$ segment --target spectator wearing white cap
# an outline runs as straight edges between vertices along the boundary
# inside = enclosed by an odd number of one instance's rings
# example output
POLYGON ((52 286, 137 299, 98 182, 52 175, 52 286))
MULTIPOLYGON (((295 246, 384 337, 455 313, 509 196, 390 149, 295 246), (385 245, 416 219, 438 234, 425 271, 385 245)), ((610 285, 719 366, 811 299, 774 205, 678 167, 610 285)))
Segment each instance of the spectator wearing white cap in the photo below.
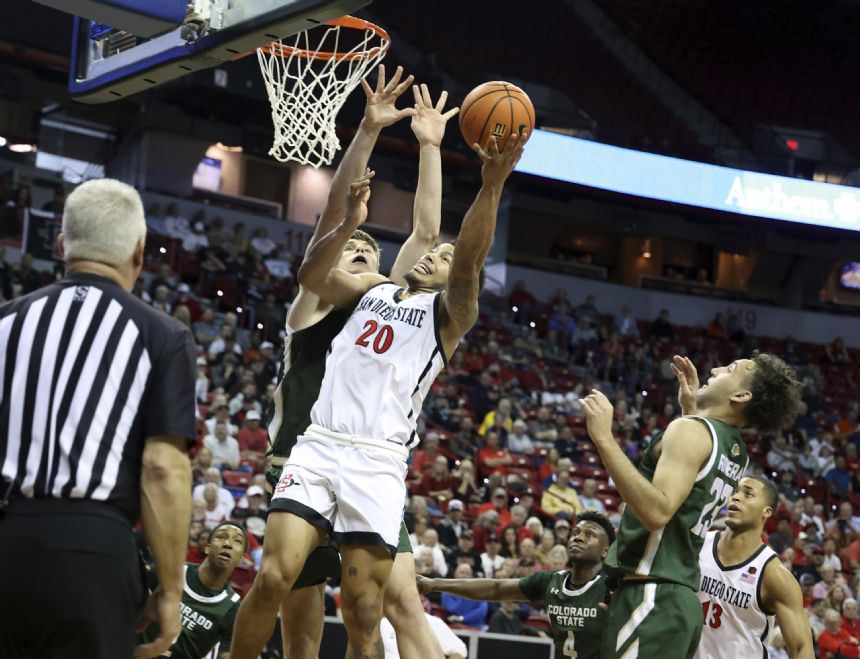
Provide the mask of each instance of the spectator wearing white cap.
POLYGON ((242 521, 248 531, 260 539, 264 534, 266 514, 267 508, 265 502, 264 490, 260 485, 252 484, 247 488, 246 492, 232 513, 231 517, 242 521))
POLYGON ((172 305, 172 313, 180 305, 187 307, 191 316, 192 323, 200 320, 202 316, 202 312, 198 301, 192 294, 190 286, 183 282, 178 285, 176 291, 177 295, 172 305))
POLYGON ((462 521, 464 506, 463 501, 456 499, 451 499, 448 504, 448 512, 441 520, 437 526, 440 542, 445 546, 450 548, 457 546, 457 541, 460 536, 469 526, 462 521))
POLYGON ((269 445, 268 435, 265 429, 261 427, 261 415, 257 410, 253 409, 247 412, 245 416, 243 428, 239 431, 237 437, 241 458, 252 458, 258 460, 262 460, 269 445))
POLYGON ((223 422, 216 422, 213 434, 207 435, 204 439, 204 445, 212 451, 213 458, 212 462, 216 467, 234 469, 239 466, 240 460, 240 452, 238 440, 228 434, 227 425, 223 422))

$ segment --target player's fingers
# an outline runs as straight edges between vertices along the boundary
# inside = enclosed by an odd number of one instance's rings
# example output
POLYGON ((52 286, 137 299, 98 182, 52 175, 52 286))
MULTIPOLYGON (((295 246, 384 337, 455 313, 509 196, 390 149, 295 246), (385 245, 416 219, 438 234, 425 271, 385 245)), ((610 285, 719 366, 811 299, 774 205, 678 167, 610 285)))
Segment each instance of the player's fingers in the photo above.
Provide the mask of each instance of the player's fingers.
POLYGON ((435 107, 436 111, 442 112, 443 109, 447 101, 448 96, 448 92, 443 90, 437 103, 435 107))
POLYGON ((397 118, 398 120, 402 119, 406 117, 410 117, 418 115, 418 110, 414 107, 409 108, 405 108, 397 111, 398 113, 397 118))
POLYGON ((497 156, 499 153, 498 141, 496 140, 495 136, 490 136, 488 143, 487 152, 490 157, 497 156))
POLYGON ((457 107, 453 108, 446 112, 442 115, 445 120, 448 120, 457 115, 460 109, 461 108, 457 107))
POLYGON ((391 93, 396 99, 408 88, 412 85, 414 80, 414 76, 410 75, 401 83, 394 88, 391 93))
POLYGON ((489 160, 489 156, 485 150, 477 143, 472 143, 471 147, 481 159, 481 160, 485 162, 489 160))
POLYGON ((422 99, 419 87, 417 85, 413 85, 412 87, 414 98, 415 98, 416 108, 423 105, 423 99, 422 99))
POLYGON ((395 89, 399 84, 403 74, 403 70, 402 66, 398 66, 394 74, 384 87, 383 91, 389 93, 395 89))
POLYGON ((361 79, 360 82, 363 90, 368 98, 372 96, 374 92, 373 90, 370 86, 365 79, 361 79))
POLYGON ((424 102, 427 107, 433 107, 432 98, 431 98, 428 86, 424 82, 420 86, 424 102))
POLYGON ((385 68, 384 64, 380 64, 378 68, 378 75, 376 88, 376 92, 380 93, 384 90, 385 86, 385 68))

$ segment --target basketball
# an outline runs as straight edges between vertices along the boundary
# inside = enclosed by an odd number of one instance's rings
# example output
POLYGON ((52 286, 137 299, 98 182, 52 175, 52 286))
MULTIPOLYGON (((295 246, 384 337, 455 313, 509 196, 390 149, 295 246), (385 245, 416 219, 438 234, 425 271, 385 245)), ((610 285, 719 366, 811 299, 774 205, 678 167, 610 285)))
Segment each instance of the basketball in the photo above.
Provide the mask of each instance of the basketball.
POLYGON ((518 87, 510 83, 502 81, 495 81, 482 84, 471 91, 466 97, 461 105, 459 120, 461 133, 468 146, 477 143, 485 148, 491 135, 498 139, 500 151, 504 148, 512 131, 533 130, 535 123, 535 112, 533 104, 526 93, 518 87))

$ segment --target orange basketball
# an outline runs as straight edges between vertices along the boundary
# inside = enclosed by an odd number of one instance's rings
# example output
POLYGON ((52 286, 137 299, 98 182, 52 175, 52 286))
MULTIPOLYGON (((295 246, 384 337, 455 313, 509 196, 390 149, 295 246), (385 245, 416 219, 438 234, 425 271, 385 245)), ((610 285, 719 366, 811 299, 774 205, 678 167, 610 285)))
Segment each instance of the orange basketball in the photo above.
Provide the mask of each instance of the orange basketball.
POLYGON ((476 143, 485 148, 491 135, 496 137, 500 149, 504 148, 513 131, 521 132, 525 129, 532 131, 535 124, 535 113, 534 106, 525 92, 513 84, 502 81, 495 81, 482 84, 471 91, 462 102, 459 117, 461 134, 469 146, 476 143))

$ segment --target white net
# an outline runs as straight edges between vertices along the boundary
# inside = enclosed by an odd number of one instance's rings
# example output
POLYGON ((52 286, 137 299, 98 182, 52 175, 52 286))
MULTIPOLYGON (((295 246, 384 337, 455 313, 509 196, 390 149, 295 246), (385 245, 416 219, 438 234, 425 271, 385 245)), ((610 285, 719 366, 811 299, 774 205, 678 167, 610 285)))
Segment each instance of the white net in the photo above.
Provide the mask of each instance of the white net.
POLYGON ((358 43, 342 50, 341 25, 321 27, 295 35, 289 44, 282 40, 256 50, 272 110, 274 140, 269 154, 281 162, 292 161, 317 167, 331 163, 340 146, 336 131, 336 117, 348 96, 360 82, 385 55, 390 41, 372 29, 349 30, 358 36, 358 43), (315 46, 311 44, 312 37, 316 42, 316 35, 324 29, 315 46))

